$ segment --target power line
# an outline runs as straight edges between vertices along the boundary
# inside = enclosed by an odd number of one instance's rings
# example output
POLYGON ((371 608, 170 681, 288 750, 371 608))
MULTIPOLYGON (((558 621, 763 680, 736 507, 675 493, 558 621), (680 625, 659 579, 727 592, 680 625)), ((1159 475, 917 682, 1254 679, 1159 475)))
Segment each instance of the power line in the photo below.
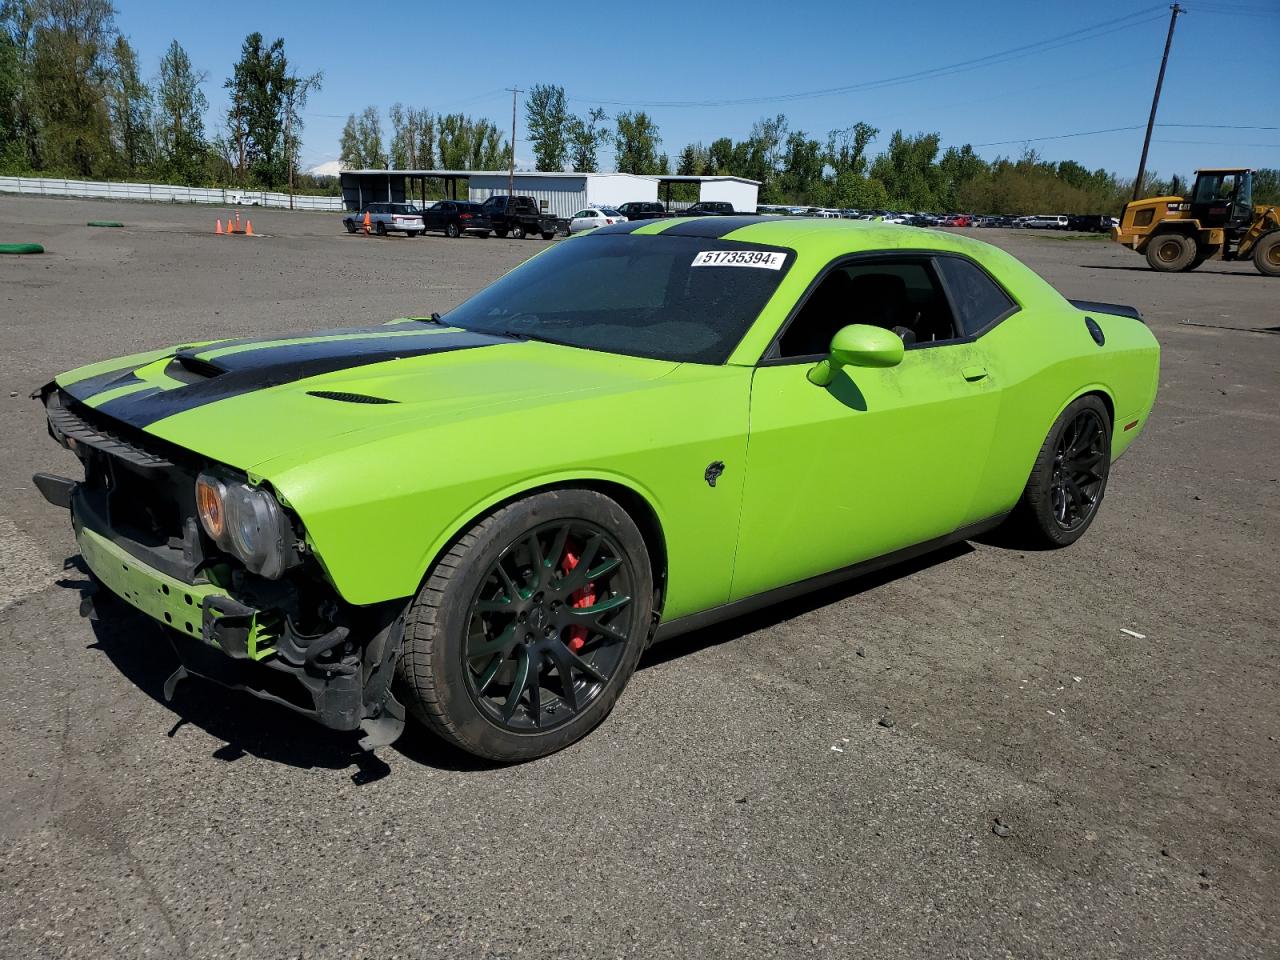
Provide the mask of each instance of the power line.
POLYGON ((1134 125, 1121 126, 1096 130, 1075 132, 1063 134, 1037 137, 1025 137, 970 145, 976 147, 985 147, 1066 139, 1142 129, 1144 124, 1132 124, 1134 125))
POLYGON ((774 95, 725 99, 703 100, 632 101, 578 96, 574 98, 587 103, 612 106, 665 108, 702 107, 719 107, 784 102, 838 95, 851 92, 939 78, 1049 51, 1064 46, 1100 38, 1116 32, 1163 19, 1163 12, 1152 17, 1153 12, 1162 10, 1164 6, 1159 5, 1048 38, 968 60, 905 74, 828 88, 774 95))

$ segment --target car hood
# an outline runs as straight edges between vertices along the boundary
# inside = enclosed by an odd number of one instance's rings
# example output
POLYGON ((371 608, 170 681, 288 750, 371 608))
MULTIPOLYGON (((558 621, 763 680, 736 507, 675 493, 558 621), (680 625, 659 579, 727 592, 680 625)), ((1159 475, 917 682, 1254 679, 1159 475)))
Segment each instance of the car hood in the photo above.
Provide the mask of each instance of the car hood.
POLYGON ((344 435, 373 430, 426 430, 435 422, 458 419, 505 403, 522 407, 574 393, 602 393, 626 390, 671 372, 678 364, 477 333, 418 321, 373 327, 331 330, 300 337, 234 340, 182 346, 87 367, 58 377, 56 383, 71 397, 109 417, 220 462, 247 470, 270 459, 311 449, 328 450, 344 435))

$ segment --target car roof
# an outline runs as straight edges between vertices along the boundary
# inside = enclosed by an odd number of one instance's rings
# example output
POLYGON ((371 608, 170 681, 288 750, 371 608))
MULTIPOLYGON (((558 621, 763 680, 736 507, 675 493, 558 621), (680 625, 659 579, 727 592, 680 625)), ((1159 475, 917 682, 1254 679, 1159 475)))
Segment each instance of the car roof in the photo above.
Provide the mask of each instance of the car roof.
POLYGON ((998 260, 1002 266, 1016 259, 990 244, 968 237, 921 228, 907 227, 876 221, 805 217, 770 217, 756 214, 724 217, 680 217, 658 220, 640 220, 599 228, 590 234, 595 237, 633 233, 639 236, 685 236, 755 243, 791 248, 803 255, 828 258, 863 252, 894 251, 956 252, 986 263, 998 260))

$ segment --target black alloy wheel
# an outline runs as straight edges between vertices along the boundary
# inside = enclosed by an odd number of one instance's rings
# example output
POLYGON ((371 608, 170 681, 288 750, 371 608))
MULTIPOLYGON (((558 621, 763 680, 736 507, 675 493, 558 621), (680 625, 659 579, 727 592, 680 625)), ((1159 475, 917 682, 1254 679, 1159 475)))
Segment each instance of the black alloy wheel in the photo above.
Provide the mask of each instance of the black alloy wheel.
POLYGON ((1073 532, 1089 522, 1097 508, 1106 477, 1104 463, 1110 452, 1103 446, 1107 438, 1107 430, 1096 410, 1084 408, 1070 421, 1060 435, 1054 457, 1050 489, 1050 501, 1054 518, 1063 531, 1073 532))
POLYGON ((629 641, 647 626, 634 621, 641 607, 634 603, 636 576, 630 559, 605 529, 585 519, 546 522, 507 546, 490 566, 469 610, 461 652, 468 693, 490 722, 515 734, 546 731, 570 722, 590 707, 622 665, 629 641))

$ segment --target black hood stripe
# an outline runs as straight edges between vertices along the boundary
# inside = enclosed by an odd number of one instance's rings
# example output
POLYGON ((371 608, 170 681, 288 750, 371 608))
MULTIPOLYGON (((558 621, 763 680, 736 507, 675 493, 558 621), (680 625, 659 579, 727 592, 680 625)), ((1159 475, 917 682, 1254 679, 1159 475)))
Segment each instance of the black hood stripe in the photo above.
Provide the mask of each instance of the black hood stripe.
MULTIPOLYGON (((432 330, 429 335, 356 340, 336 340, 289 345, 272 349, 264 342, 262 349, 246 350, 204 362, 219 371, 206 378, 169 389, 142 390, 115 398, 97 407, 100 412, 138 428, 144 428, 158 421, 195 408, 236 396, 337 371, 393 360, 513 342, 507 338, 463 331, 436 332, 432 330)), ((72 384, 65 388, 75 399, 86 400, 93 395, 79 390, 80 384, 72 384)))
POLYGON ((708 239, 721 239, 738 229, 759 224, 763 218, 757 215, 743 215, 739 216, 711 216, 691 218, 684 222, 677 223, 660 233, 665 236, 677 236, 708 239))
POLYGON ((305 332, 294 335, 255 336, 230 339, 179 349, 179 353, 188 353, 194 355, 216 354, 230 348, 237 348, 253 345, 269 348, 283 339, 315 337, 366 336, 373 334, 383 334, 412 335, 416 333, 427 335, 438 334, 443 329, 435 323, 411 322, 345 327, 305 332))

